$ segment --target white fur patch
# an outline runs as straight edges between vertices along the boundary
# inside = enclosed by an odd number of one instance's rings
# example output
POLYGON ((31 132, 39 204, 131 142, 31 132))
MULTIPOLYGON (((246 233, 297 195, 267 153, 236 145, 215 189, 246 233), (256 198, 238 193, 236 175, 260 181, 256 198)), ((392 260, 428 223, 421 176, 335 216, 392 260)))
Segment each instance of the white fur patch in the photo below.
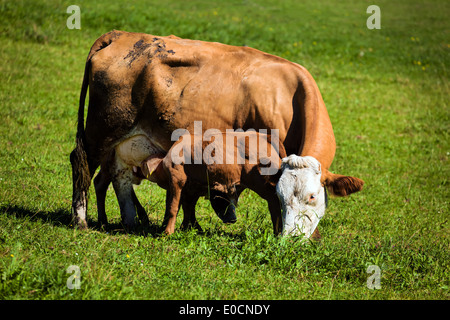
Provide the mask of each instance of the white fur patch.
POLYGON ((319 162, 313 157, 309 156, 305 156, 303 157, 295 155, 291 155, 282 159, 282 165, 287 166, 288 166, 293 169, 297 169, 310 168, 316 172, 317 173, 321 173, 321 166, 319 162))
POLYGON ((77 201, 73 207, 75 209, 73 213, 74 217, 76 217, 76 223, 80 226, 87 226, 86 215, 87 217, 87 201, 86 192, 82 191, 78 201, 77 201))
POLYGON ((150 156, 159 152, 159 150, 150 140, 147 136, 143 135, 137 135, 127 139, 116 146, 116 157, 120 158, 125 164, 131 168, 134 166, 138 167, 146 159, 150 156))
POLYGON ((324 190, 320 182, 321 174, 321 165, 315 158, 308 156, 303 157, 292 155, 282 159, 282 174, 277 185, 277 194, 280 200, 282 208, 283 235, 302 235, 306 238, 309 238, 324 215, 326 206, 324 190))

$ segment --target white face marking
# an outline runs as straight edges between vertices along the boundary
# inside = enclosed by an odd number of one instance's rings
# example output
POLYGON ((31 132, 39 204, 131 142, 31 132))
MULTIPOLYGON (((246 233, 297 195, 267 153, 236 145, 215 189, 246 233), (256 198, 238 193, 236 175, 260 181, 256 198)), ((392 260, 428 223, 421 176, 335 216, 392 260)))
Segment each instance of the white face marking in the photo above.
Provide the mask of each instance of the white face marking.
POLYGON ((325 200, 325 193, 320 181, 321 175, 321 169, 320 164, 314 157, 301 157, 294 155, 283 159, 282 168, 282 174, 277 185, 277 192, 282 208, 282 214, 283 234, 297 236, 302 235, 306 238, 309 238, 324 215, 326 207, 325 200))

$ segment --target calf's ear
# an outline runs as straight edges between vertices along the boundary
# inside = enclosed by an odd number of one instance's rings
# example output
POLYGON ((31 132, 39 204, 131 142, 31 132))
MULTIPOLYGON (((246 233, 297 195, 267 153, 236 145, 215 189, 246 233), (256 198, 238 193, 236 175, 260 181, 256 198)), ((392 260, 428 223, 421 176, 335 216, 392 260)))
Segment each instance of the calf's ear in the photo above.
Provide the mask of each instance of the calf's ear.
POLYGON ((148 180, 153 181, 152 176, 155 173, 160 173, 158 172, 159 170, 161 165, 164 158, 164 156, 154 155, 148 158, 142 162, 141 167, 142 172, 143 174, 148 180))
POLYGON ((364 181, 360 179, 355 177, 336 174, 326 171, 323 175, 323 181, 325 185, 330 193, 336 196, 347 196, 351 194, 362 190, 364 183, 364 181))

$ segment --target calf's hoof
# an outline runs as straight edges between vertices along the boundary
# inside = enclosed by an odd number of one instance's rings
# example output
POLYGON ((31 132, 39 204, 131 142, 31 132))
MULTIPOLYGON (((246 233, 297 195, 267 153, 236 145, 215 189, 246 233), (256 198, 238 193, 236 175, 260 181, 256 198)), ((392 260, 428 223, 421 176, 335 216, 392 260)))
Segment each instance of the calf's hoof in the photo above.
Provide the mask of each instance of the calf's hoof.
POLYGON ((197 221, 194 222, 196 223, 187 223, 183 222, 181 226, 181 230, 184 230, 195 229, 199 232, 203 232, 202 228, 201 227, 197 221))

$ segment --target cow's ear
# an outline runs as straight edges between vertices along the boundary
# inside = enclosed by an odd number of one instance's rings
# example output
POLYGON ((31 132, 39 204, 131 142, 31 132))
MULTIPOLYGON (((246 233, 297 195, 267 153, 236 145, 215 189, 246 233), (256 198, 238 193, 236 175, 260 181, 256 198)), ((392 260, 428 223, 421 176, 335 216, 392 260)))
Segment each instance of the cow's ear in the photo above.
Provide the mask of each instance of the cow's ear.
POLYGON ((356 177, 334 174, 330 172, 326 172, 324 176, 324 183, 330 193, 336 196, 347 196, 351 194, 362 190, 364 183, 364 181, 356 177))

